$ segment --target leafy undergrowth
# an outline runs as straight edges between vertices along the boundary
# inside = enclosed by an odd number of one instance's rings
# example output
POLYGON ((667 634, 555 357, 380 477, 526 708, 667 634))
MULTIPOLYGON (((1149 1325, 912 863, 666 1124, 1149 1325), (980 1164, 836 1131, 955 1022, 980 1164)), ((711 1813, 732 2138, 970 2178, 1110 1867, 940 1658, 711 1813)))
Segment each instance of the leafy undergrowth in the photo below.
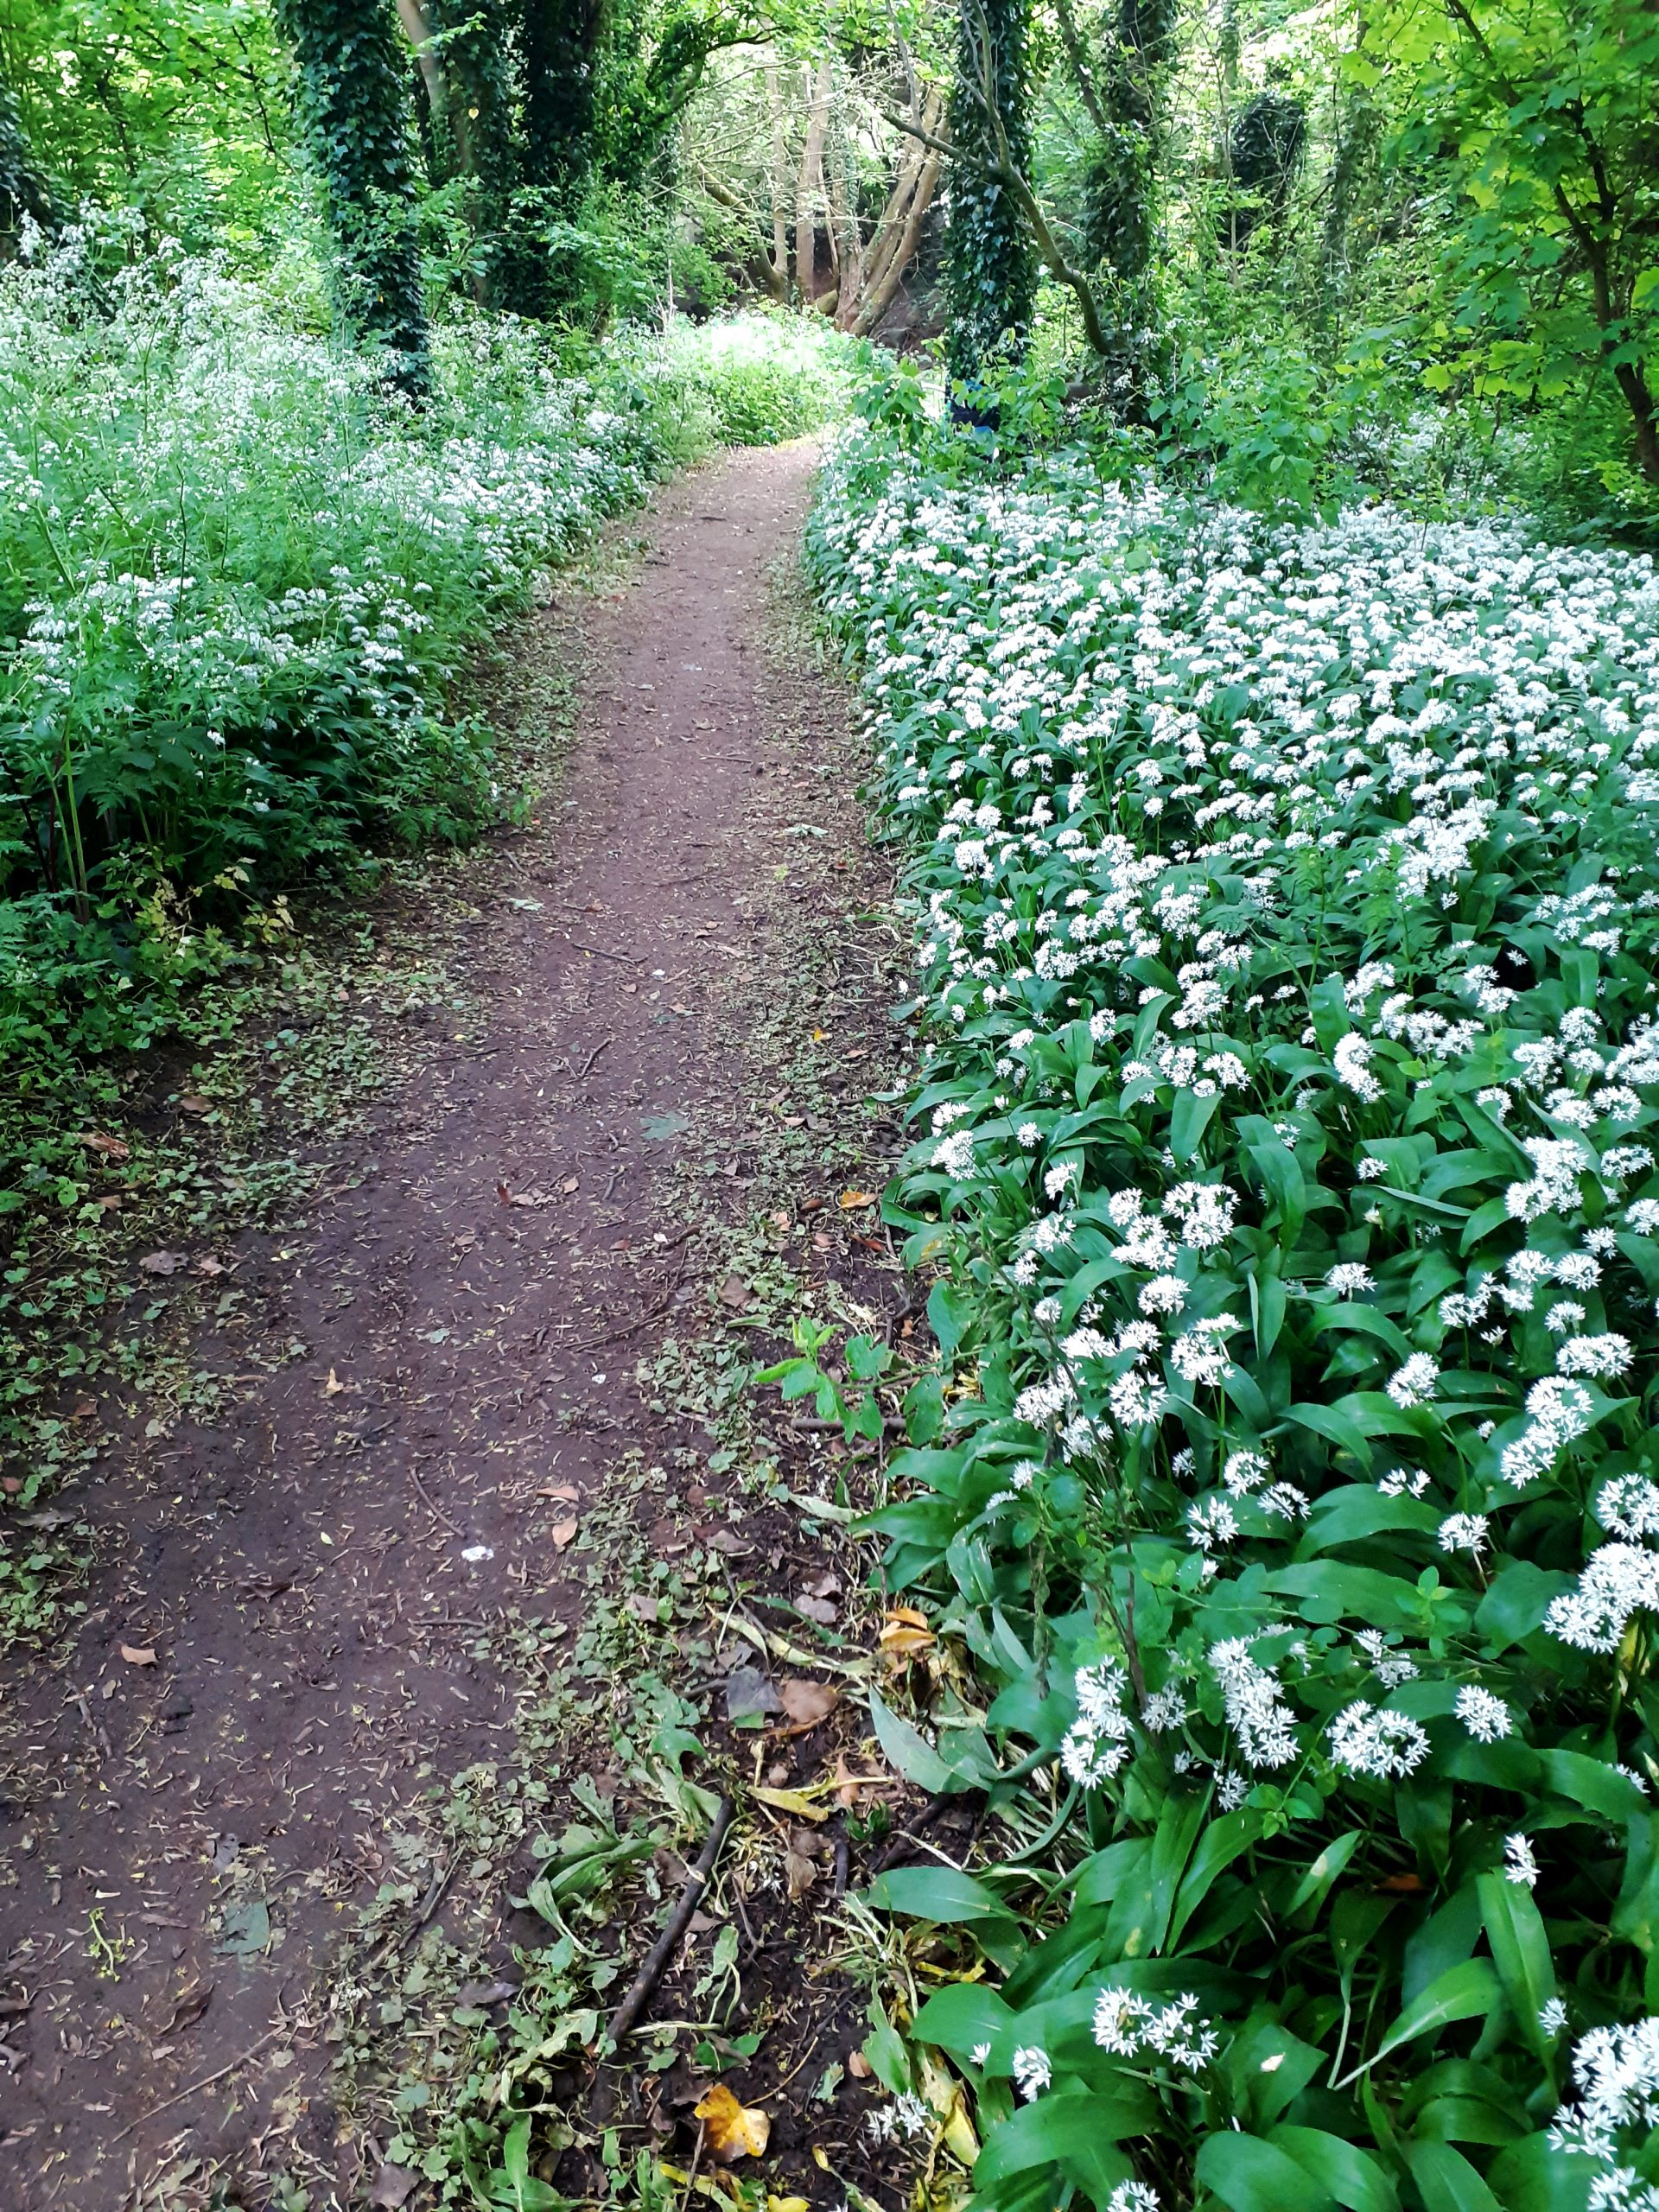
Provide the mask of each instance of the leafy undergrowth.
POLYGON ((812 553, 827 608, 861 661, 891 807, 908 825, 931 1056, 912 1103, 925 1129, 888 1205, 940 1277, 929 1307, 943 1351, 944 1411, 920 1407, 885 1511, 889 1585, 923 1600, 983 1687, 938 1711, 909 1769, 936 1792, 988 1792, 993 1818, 973 1873, 918 1868, 878 1884, 873 1901, 935 1926, 958 1974, 906 2026, 953 2063, 978 2113, 976 2200, 1014 2212, 1060 2203, 1453 2212, 1655 2202, 1659 2025, 1649 2018, 1659 1882, 1659 1713, 1648 1665, 1659 1592, 1659 1446, 1652 1433, 1659 1250, 1654 947, 1659 931, 1659 590, 1649 560, 1533 544, 1519 527, 1427 528, 1386 509, 1303 528, 1099 482, 1083 461, 938 467, 913 426, 908 450, 879 428, 850 437, 826 473, 812 553), (1044 1849, 999 1852, 996 1824, 1039 1802, 1054 1815, 1044 1849))

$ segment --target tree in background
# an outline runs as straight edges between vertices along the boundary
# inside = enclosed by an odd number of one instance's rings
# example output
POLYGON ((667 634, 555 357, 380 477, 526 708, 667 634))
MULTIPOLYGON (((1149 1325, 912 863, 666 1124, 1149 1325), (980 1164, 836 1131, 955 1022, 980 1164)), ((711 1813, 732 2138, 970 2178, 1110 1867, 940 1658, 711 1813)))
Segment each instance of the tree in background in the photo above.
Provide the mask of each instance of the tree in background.
POLYGON ((4 82, 0 79, 0 257, 14 254, 22 224, 26 218, 45 231, 55 227, 56 213, 51 189, 34 153, 13 96, 4 82))
POLYGON ((1152 359, 1159 346, 1161 321, 1154 274, 1171 73, 1175 56, 1178 0, 1117 0, 1106 16, 1101 51, 1091 54, 1071 0, 1054 0, 1062 46, 1095 136, 1085 160, 1082 232, 1088 261, 1104 276, 1112 327, 1109 364, 1119 404, 1127 413, 1139 411, 1152 359))
POLYGON ((1022 357, 1028 341, 1037 288, 1037 259, 1028 212, 1020 205, 1014 180, 1028 178, 1033 157, 1029 113, 1028 0, 960 0, 956 70, 949 102, 949 140, 956 156, 950 176, 947 249, 950 314, 946 358, 953 379, 975 386, 999 363, 1022 357))
POLYGON ((1464 375, 1487 397, 1594 405, 1611 384, 1623 405, 1636 464, 1649 484, 1659 486, 1659 426, 1654 383, 1659 359, 1659 12, 1647 0, 1395 0, 1383 20, 1392 60, 1415 70, 1422 108, 1406 139, 1419 152, 1449 143, 1456 147, 1459 221, 1441 249, 1459 289, 1446 329, 1446 359, 1429 372, 1444 387, 1464 375))
POLYGON ((381 0, 275 0, 278 22, 295 51, 296 106, 305 146, 317 178, 338 253, 337 294, 344 317, 362 340, 386 353, 391 380, 414 395, 424 388, 427 326, 415 216, 415 181, 406 74, 392 16, 381 0))

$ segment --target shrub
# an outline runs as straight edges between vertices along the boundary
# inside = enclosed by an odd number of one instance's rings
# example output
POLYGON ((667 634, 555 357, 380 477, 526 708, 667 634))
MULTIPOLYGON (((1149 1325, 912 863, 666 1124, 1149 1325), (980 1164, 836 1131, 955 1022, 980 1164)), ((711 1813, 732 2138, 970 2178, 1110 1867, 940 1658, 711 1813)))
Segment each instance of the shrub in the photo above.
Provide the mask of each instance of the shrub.
POLYGON ((969 1877, 918 1868, 877 1884, 876 1901, 982 1940, 910 2025, 953 2059, 978 2105, 977 2202, 1000 2207, 1425 2207, 1426 2212, 1642 2203, 1657 2177, 1656 1986, 1659 1453, 1654 1427, 1659 1248, 1659 1038, 1652 957, 1659 930, 1659 584, 1648 558, 1535 544, 1519 526, 1427 527, 1384 507, 1300 527, 1096 478, 1062 457, 976 486, 861 430, 828 470, 812 548, 827 609, 861 661, 892 809, 909 825, 931 1052, 912 1107, 925 1129, 887 1205, 929 1265, 944 1389, 912 1393, 899 1497, 878 1515, 892 1590, 927 1592, 984 1681, 981 1705, 944 1707, 936 1745, 875 1714, 894 1757, 933 1790, 984 1789, 1028 1847, 969 1877))

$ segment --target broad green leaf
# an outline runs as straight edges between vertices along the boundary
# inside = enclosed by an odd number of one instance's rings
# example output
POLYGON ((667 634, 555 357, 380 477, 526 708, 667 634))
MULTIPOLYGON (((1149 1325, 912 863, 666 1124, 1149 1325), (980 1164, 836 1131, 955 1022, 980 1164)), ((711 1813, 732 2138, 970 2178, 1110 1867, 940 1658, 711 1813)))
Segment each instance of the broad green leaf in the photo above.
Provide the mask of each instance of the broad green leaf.
POLYGON ((871 1689, 869 1701, 874 1729, 885 1757, 897 1773, 931 1795, 941 1795, 970 1786, 944 1760, 912 1725, 891 1711, 875 1690, 871 1689))
POLYGON ((1510 1882, 1500 1871, 1487 1871, 1478 1874, 1476 1885, 1484 1924, 1497 1973, 1521 2030, 1540 2056, 1548 2059, 1553 2050, 1552 2040, 1539 2024, 1541 2006, 1556 1994, 1555 1977, 1548 1935, 1529 1886, 1510 1882))
POLYGON ((1281 2123, 1272 2129, 1267 2139, 1292 2158, 1348 2212, 1399 2212, 1399 2196, 1393 2180, 1375 2157, 1323 2129, 1281 2123))
POLYGON ((1178 1163, 1190 1160, 1199 1149, 1205 1133, 1222 1103, 1219 1090, 1203 1095, 1186 1089, 1177 1092, 1172 1111, 1170 1128, 1170 1147, 1178 1163))
POLYGON ((1491 1961, 1478 1957, 1465 1961, 1443 1973, 1402 2012, 1366 2065, 1372 2065, 1404 2044, 1455 2023, 1490 2013, 1501 1999, 1502 1986, 1491 1961))
POLYGON ((956 1868, 938 1865, 897 1868, 877 1877, 863 1895, 871 1906, 944 1924, 1009 1916, 1007 1905, 988 1885, 956 1868))
POLYGON ((1501 2205, 1468 2159, 1445 2142, 1416 2141, 1408 2145, 1407 2152, 1413 2179, 1423 2200, 1426 2212, 1503 2212, 1501 2205))
POLYGON ((1194 2171, 1199 2183, 1234 2212, 1334 2212, 1337 2200, 1306 2169, 1285 2151, 1267 2141, 1233 2130, 1209 2135, 1200 2146, 1194 2171))
POLYGON ((990 2190, 1000 2181, 1032 2168, 1058 2163, 1090 2186, 1096 2178, 1108 2181, 1097 2202, 1103 2202, 1110 2187, 1133 2171, 1122 2154, 1102 2159, 1101 2152, 1123 2139, 1144 2133, 1155 2120, 1156 2108, 1139 2084, 1126 2083, 1122 2092, 1051 2092, 1020 2107, 989 2134, 975 2168, 975 2193, 990 2190))
POLYGON ((990 2043, 1014 2016, 1001 1995, 982 1982, 953 1982, 928 1999, 918 2010, 912 2024, 912 2038, 942 2048, 963 2061, 980 2044, 990 2043))

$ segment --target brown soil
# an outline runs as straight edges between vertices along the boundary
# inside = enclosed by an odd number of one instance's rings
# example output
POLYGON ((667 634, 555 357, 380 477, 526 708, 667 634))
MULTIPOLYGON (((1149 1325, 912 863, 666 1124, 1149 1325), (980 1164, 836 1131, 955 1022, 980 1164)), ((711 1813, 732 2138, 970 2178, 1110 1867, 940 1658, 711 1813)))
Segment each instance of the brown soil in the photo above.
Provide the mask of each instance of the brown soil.
MULTIPOLYGON (((648 1375, 667 1338, 721 1337, 752 1358, 761 1263, 732 1273, 730 1225, 769 1224, 771 1260, 809 1282, 834 1276, 842 1312, 894 1313, 903 1294, 888 1245, 851 1184, 879 1191, 892 1138, 859 1102, 891 1073, 891 932, 867 918, 884 885, 861 832, 845 696, 799 638, 779 651, 775 588, 802 528, 813 454, 800 448, 741 455, 668 488, 647 517, 645 561, 601 599, 550 608, 524 632, 525 657, 576 660, 578 713, 565 790, 474 874, 462 969, 467 1002, 358 1135, 342 1137, 308 1217, 220 1253, 245 1298, 235 1334, 205 1325, 192 1355, 238 1383, 223 1421, 148 1439, 135 1417, 78 1497, 105 1540, 84 1622, 54 1655, 10 1657, 0 1683, 0 2198, 10 2212, 270 2202, 276 2173, 304 2176, 313 2207, 361 2202, 382 2156, 370 2036, 347 2091, 338 2065, 347 1970, 358 1995, 423 1944, 510 1964, 529 1916, 510 1914, 486 1844, 439 1852, 422 1806, 481 1761, 511 1770, 526 1691, 512 1638, 581 1640, 609 1575, 662 1574, 715 1536, 721 1595, 755 1586, 790 1601, 826 1537, 784 1506, 732 1507, 743 1467, 711 1466, 712 1416, 648 1375), (785 1076, 804 1055, 817 1087, 799 1112, 785 1076), (621 1554, 589 1537, 609 1516, 633 1532, 621 1554)), ((829 1983, 739 2092, 800 2072, 795 2102, 866 2033, 861 1999, 829 1983)), ((809 1914, 774 1898, 745 1950, 745 2017, 783 2021, 801 2004, 809 1914)), ((689 2149, 685 2057, 674 2072, 623 2085, 623 2115, 645 2141, 689 2149)), ((823 2099, 812 2127, 775 2113, 775 2142, 810 2179, 806 2135, 851 2158, 861 2112, 823 2099)), ((678 1635, 688 1667, 715 1681, 734 1658, 716 1636, 678 1635)), ((820 1738, 776 1739, 777 1771, 803 1775, 824 1751, 820 1738)), ((608 1935, 622 1961, 639 1955, 662 1906, 608 1935)), ((702 1735, 718 1786, 721 1707, 702 1735)))

